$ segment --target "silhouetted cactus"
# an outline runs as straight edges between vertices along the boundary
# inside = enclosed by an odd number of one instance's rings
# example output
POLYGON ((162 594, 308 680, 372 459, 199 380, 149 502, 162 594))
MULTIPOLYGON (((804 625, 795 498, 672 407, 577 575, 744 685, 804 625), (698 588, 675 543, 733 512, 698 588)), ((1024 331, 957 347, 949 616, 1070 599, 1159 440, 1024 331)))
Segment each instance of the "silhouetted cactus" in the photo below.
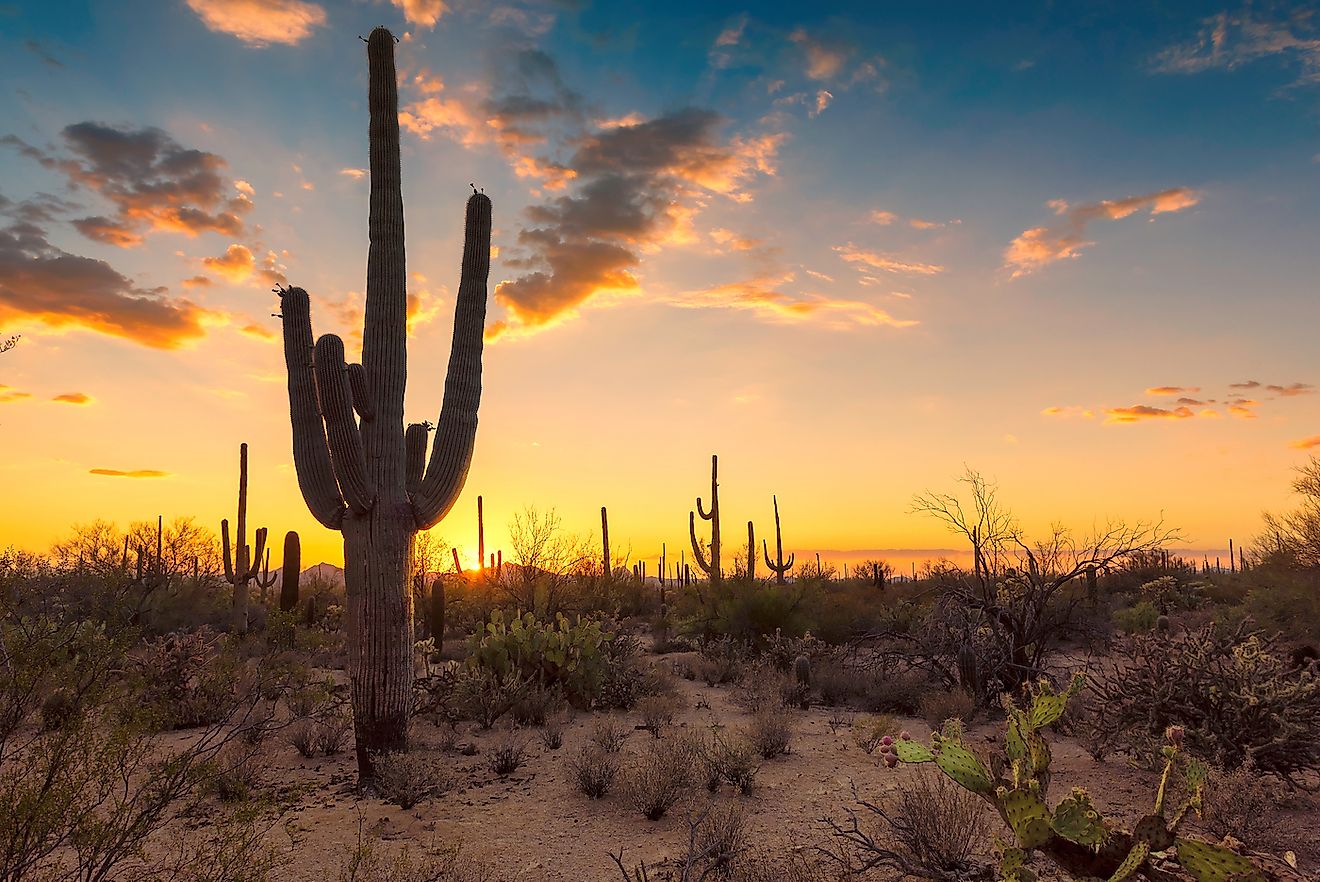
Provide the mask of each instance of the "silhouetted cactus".
POLYGON ((756 560, 754 538, 754 527, 753 522, 749 520, 747 525, 748 529, 747 564, 746 577, 748 581, 755 581, 755 574, 756 560))
POLYGON ((611 578, 612 574, 609 539, 607 509, 605 506, 601 506, 602 543, 603 547, 602 568, 602 573, 607 580, 611 578))
POLYGON ((285 536, 282 566, 282 576, 279 609, 289 613, 297 607, 299 600, 299 585, 301 569, 300 562, 300 539, 297 531, 288 531, 285 536))
POLYGON ((427 624, 429 635, 433 640, 438 652, 443 641, 445 629, 445 613, 446 601, 444 578, 439 576, 432 583, 427 612, 427 624))
POLYGON ((272 587, 278 579, 278 574, 270 572, 270 549, 268 546, 265 550, 263 563, 261 572, 254 576, 254 581, 261 589, 261 601, 264 606, 266 601, 268 589, 272 587))
POLYGON ((794 661, 794 677, 797 684, 802 687, 807 688, 811 687, 811 665, 809 657, 805 655, 798 655, 794 661))
POLYGON ((478 522, 478 569, 484 567, 486 558, 484 540, 484 516, 483 497, 479 495, 477 498, 478 522))
POLYGON ((246 633, 248 626, 248 585, 257 575, 257 568, 265 549, 267 530, 263 526, 255 531, 255 553, 246 543, 248 463, 248 445, 243 442, 240 446, 240 471, 235 541, 231 550, 228 519, 222 519, 222 549, 225 578, 233 587, 232 604, 232 628, 237 633, 246 633))
POLYGON ((978 698, 981 693, 981 668, 975 648, 970 642, 965 642, 959 649, 957 656, 957 665, 960 685, 963 691, 974 698, 978 698))
POLYGON ((720 559, 720 527, 718 489, 718 457, 712 454, 711 493, 711 506, 709 512, 704 510, 699 496, 696 500, 696 513, 690 511, 690 529, 691 543, 697 565, 708 577, 712 584, 718 584, 722 578, 720 559), (703 519, 711 522, 710 557, 708 561, 703 554, 695 533, 695 519, 698 512, 703 519))
POLYGON ((414 534, 439 522, 457 501, 466 479, 474 449, 481 384, 481 364, 490 254, 491 200, 476 192, 467 201, 464 251, 444 400, 429 461, 424 465, 430 425, 419 423, 403 428, 406 369, 407 303, 403 204, 400 183, 398 101, 393 34, 379 26, 366 40, 369 67, 370 213, 362 366, 346 366, 342 339, 324 334, 313 347, 307 292, 297 287, 281 291, 294 455, 300 489, 312 514, 326 527, 343 530, 351 692, 359 774, 364 783, 373 779, 372 756, 406 750, 413 676, 412 545, 414 534))
POLYGON ((791 552, 787 561, 783 560, 783 550, 780 523, 780 518, 777 505, 777 496, 772 496, 774 505, 777 554, 774 563, 770 559, 768 553, 768 547, 763 539, 763 550, 766 564, 769 569, 776 574, 776 582, 780 585, 785 584, 784 575, 791 571, 796 556, 791 552))

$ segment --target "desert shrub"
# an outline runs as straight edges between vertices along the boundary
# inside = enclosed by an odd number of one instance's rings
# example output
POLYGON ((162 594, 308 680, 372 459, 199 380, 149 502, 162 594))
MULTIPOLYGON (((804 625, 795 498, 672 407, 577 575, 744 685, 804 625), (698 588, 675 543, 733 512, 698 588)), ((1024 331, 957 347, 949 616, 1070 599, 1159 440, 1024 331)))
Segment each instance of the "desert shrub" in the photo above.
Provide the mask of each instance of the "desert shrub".
POLYGON ((225 747, 212 762, 211 779, 211 786, 217 797, 224 802, 240 802, 248 800, 259 785, 261 776, 257 749, 244 744, 235 742, 225 747))
POLYGON ((1275 788, 1247 765, 1231 771, 1210 769, 1199 825, 1219 839, 1231 836, 1254 848, 1270 847, 1276 844, 1275 833, 1277 822, 1274 798, 1275 788))
POLYGON ((305 718, 293 722, 287 729, 285 735, 290 744, 305 758, 314 758, 317 754, 318 748, 316 736, 317 724, 315 720, 305 718))
POLYGON ((895 737, 899 731, 895 717, 888 715, 862 717, 853 722, 853 740, 867 755, 872 754, 886 736, 895 737))
POLYGON ((846 727, 851 727, 855 721, 855 716, 840 710, 835 710, 827 720, 827 724, 832 735, 837 733, 839 729, 846 727))
POLYGON ((522 690, 512 705, 511 714, 516 723, 527 726, 542 726, 549 716, 561 709, 563 700, 558 688, 538 683, 531 683, 522 690))
POLYGON ((631 709, 653 683, 648 670, 643 668, 640 658, 640 643, 635 636, 624 634, 615 634, 613 639, 603 648, 603 666, 599 688, 595 696, 596 707, 608 709, 631 709))
POLYGON ((525 758, 526 741, 512 728, 500 731, 488 751, 488 765, 492 772, 501 777, 506 777, 522 766, 525 758))
POLYGON ((973 855, 985 849, 990 830, 984 801, 940 774, 921 769, 899 781, 892 803, 858 801, 872 819, 880 821, 880 830, 873 830, 854 810, 848 809, 849 823, 828 822, 841 847, 829 851, 839 860, 848 861, 851 852, 866 865, 890 869, 905 877, 940 879, 985 878, 987 868, 974 862, 973 855))
POLYGON ((946 720, 955 719, 965 722, 969 721, 975 710, 974 700, 959 688, 954 690, 928 692, 918 701, 918 710, 921 716, 933 730, 938 730, 946 720))
POLYGON ((750 653, 750 648, 745 644, 727 637, 703 642, 700 647, 700 654, 694 666, 697 678, 712 686, 733 682, 739 678, 750 653))
POLYGON ((1269 631, 1279 631, 1292 640, 1320 643, 1320 578, 1315 571, 1293 571, 1275 567, 1260 570, 1250 570, 1247 577, 1261 582, 1250 589, 1242 606, 1245 613, 1253 618, 1262 627, 1269 631))
POLYGON ((623 770, 623 789, 629 803, 649 820, 658 820, 689 792, 693 783, 693 770, 696 748, 688 739, 670 738, 650 741, 645 750, 623 770))
POLYGON ((447 788, 450 782, 449 777, 438 765, 436 756, 427 752, 413 751, 378 755, 373 758, 374 786, 378 795, 383 799, 405 810, 409 810, 421 802, 434 797, 447 788))
POLYGON ((717 637, 758 645, 771 635, 778 633, 795 637, 803 635, 810 623, 806 611, 806 599, 811 587, 806 582, 782 586, 770 584, 751 590, 736 580, 727 580, 716 585, 704 587, 700 595, 684 593, 680 607, 690 615, 685 631, 708 638, 717 637))
POLYGON ((337 882, 494 882, 501 878, 491 866, 463 854, 461 844, 433 845, 416 853, 409 842, 398 852, 389 858, 383 854, 380 843, 366 842, 360 825, 356 846, 347 851, 338 874, 337 882))
POLYGON ((135 667, 142 686, 142 701, 158 715, 162 726, 179 729, 211 724, 221 719, 233 703, 235 682, 238 678, 236 660, 222 653, 222 638, 205 627, 194 632, 170 634, 147 643, 135 660, 135 667))
POLYGON ((568 763, 575 784, 578 790, 592 799, 599 799, 606 795, 612 787, 620 768, 619 755, 615 752, 606 751, 596 743, 584 745, 568 763))
POLYGON ((461 718, 473 719, 484 729, 489 729, 515 706, 523 694, 532 685, 515 670, 509 670, 502 674, 485 667, 463 667, 456 672, 452 688, 453 712, 461 718))
POLYGON ((871 678, 865 670, 844 664, 842 660, 832 659, 813 665, 813 681, 822 705, 832 707, 860 700, 867 695, 872 683, 871 678))
POLYGON ((550 750, 557 750, 563 745, 563 721, 557 715, 547 719, 538 730, 538 736, 543 746, 550 750))
POLYGON ((1175 636, 1147 635, 1130 638, 1117 651, 1119 663, 1115 670, 1100 674, 1093 683, 1095 715, 1092 725, 1132 753, 1147 747, 1171 725, 1185 726, 1187 750, 1230 771, 1250 761, 1257 771, 1295 782, 1297 776, 1320 771, 1320 740, 1314 736, 1320 725, 1320 680, 1304 672, 1291 670, 1287 660, 1274 653, 1275 643, 1244 626, 1225 632, 1212 624, 1175 636))
POLYGON ((767 708, 784 706, 789 704, 796 705, 801 694, 791 676, 783 673, 766 662, 762 661, 744 668, 732 697, 735 704, 749 713, 754 713, 767 708))
POLYGON ((871 713, 879 712, 909 715, 917 712, 920 700, 930 688, 930 681, 922 672, 909 670, 895 671, 876 670, 871 672, 869 685, 863 700, 863 708, 871 713))
POLYGON ((769 759, 788 753, 794 732, 793 717, 792 712, 782 707, 764 709, 754 714, 744 731, 745 737, 762 757, 769 759))
POLYGON ((74 696, 66 689, 60 688, 50 693, 43 702, 41 706, 41 727, 43 732, 51 732, 59 730, 70 724, 79 712, 78 703, 74 696))
POLYGON ((1165 575, 1142 584, 1139 589, 1139 595, 1147 602, 1154 606, 1159 614, 1166 614, 1171 611, 1193 609, 1200 605, 1205 587, 1201 582, 1184 582, 1171 575, 1165 575))
POLYGON ((1149 600, 1142 600, 1132 606, 1116 609, 1111 615, 1114 625, 1121 630, 1128 634, 1145 633, 1154 629, 1158 618, 1161 614, 1159 608, 1149 600))
POLYGON ((607 753, 615 753, 619 752, 628 733, 628 728, 617 718, 611 715, 606 715, 597 719, 594 723, 591 736, 591 741, 607 753))
POLYGON ((742 794, 748 794, 755 788, 755 780, 761 764, 757 748, 744 736, 737 734, 730 737, 716 731, 710 741, 702 745, 702 757, 707 788, 713 791, 723 782, 727 782, 742 794))
POLYGON ((336 755, 344 750, 352 733, 352 720, 345 714, 329 714, 318 720, 315 736, 316 747, 323 755, 328 756, 336 755))
POLYGON ((653 737, 659 738, 666 727, 672 725, 674 715, 678 708, 678 702, 671 696, 652 695, 641 699, 638 703, 637 708, 642 718, 644 728, 651 733, 653 737))

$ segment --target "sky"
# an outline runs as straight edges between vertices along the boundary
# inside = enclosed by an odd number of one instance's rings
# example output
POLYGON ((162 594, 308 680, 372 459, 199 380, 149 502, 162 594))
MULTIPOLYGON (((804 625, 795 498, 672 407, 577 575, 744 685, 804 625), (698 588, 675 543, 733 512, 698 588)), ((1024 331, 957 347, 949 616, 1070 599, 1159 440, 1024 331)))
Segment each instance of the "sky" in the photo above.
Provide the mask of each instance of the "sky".
POLYGON ((408 421, 437 418, 448 354, 466 197, 475 183, 494 200, 491 291, 477 450, 463 499, 434 532, 475 562, 476 495, 485 497, 487 548, 506 548, 509 518, 529 505, 557 511, 569 531, 593 533, 605 504, 616 549, 649 559, 684 547, 694 496, 709 502, 711 453, 718 454, 727 560, 752 519, 759 538, 773 531, 772 494, 778 498, 786 548, 846 563, 879 549, 899 563, 957 545, 941 523, 910 512, 914 493, 952 490, 966 467, 991 477, 1030 534, 1058 521, 1082 532, 1117 518, 1179 528, 1185 549, 1220 549, 1257 533, 1261 511, 1287 508, 1291 470, 1320 448, 1315 337, 1320 318, 1320 17, 1309 4, 1107 3, 924 4, 393 0, 0 0, 0 337, 22 336, 0 359, 0 543, 42 549, 79 522, 193 515, 214 528, 236 512, 238 444, 250 444, 250 522, 302 533, 305 561, 342 561, 339 536, 313 521, 296 490, 274 285, 295 284, 310 291, 314 332, 342 334, 352 361, 360 344, 367 239, 366 32, 382 23, 397 34, 410 298, 408 421))

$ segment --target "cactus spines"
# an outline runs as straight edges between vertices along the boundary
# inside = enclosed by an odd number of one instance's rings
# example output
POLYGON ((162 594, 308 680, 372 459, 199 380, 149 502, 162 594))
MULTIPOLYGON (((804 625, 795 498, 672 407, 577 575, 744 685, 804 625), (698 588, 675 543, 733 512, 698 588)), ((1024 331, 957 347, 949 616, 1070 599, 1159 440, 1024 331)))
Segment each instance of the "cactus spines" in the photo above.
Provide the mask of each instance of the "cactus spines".
POLYGON ((604 506, 601 507, 601 521, 603 553, 602 562, 602 573, 607 580, 611 577, 612 573, 609 539, 607 508, 604 506))
POLYGON ((712 584, 718 584, 722 578, 720 559, 720 529, 718 487, 718 455, 712 455, 711 482, 711 505, 709 511, 704 510, 700 496, 696 500, 696 512, 690 512, 690 538, 697 566, 707 575, 712 584), (710 558, 707 560, 696 537, 695 519, 697 514, 703 519, 711 522, 710 558))
POLYGON ((790 571, 794 563, 795 555, 791 552, 787 561, 783 560, 783 549, 779 514, 777 504, 777 496, 772 496, 775 518, 775 531, 777 551, 776 560, 772 562, 768 554, 768 546, 763 538, 763 549, 766 566, 776 574, 776 582, 780 585, 785 584, 784 575, 790 571))
POLYGON ((467 199, 464 250, 455 313, 455 324, 442 407, 430 453, 426 458, 427 428, 405 430, 403 417, 406 374, 407 302, 403 202, 401 194, 397 81, 392 33, 381 26, 367 39, 370 177, 369 245, 361 369, 345 365, 343 341, 333 335, 322 336, 313 347, 307 291, 298 287, 280 289, 294 456, 300 489, 312 514, 325 526, 343 531, 350 677, 359 776, 364 784, 373 778, 371 756, 406 750, 413 675, 412 544, 414 534, 439 522, 459 499, 473 455, 481 390, 481 361, 490 257, 491 201, 479 192, 467 199))
POLYGON ((288 531, 284 539, 281 586, 279 607, 281 611, 290 612, 297 607, 299 600, 299 583, 301 571, 300 540, 297 531, 288 531))
POLYGON ((432 583, 427 612, 427 624, 429 635, 433 640, 437 651, 441 648, 445 630, 445 586, 443 578, 438 576, 432 583))
POLYGON ((257 575, 257 569, 264 553, 267 533, 266 528, 258 528, 254 535, 255 549, 249 547, 246 543, 247 509, 248 446, 243 442, 240 446, 240 473, 235 541, 231 550, 228 519, 222 520, 222 549, 225 578, 233 586, 232 605, 232 627, 236 633, 246 633, 248 626, 248 585, 257 575))
POLYGON ((805 655, 798 655, 794 661, 794 677, 797 684, 802 687, 807 688, 811 687, 811 666, 810 659, 805 655))

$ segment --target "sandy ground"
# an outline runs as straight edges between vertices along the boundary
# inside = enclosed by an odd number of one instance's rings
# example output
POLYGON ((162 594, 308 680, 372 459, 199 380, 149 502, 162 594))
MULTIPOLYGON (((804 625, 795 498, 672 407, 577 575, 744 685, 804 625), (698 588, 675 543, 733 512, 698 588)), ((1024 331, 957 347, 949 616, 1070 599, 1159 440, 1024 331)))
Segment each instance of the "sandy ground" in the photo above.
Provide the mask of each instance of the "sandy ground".
MULTIPOLYGON (((496 735, 466 724, 460 728, 460 741, 474 741, 482 752, 468 757, 454 751, 435 755, 455 781, 446 795, 406 811, 375 798, 358 799, 354 789, 355 769, 351 751, 330 758, 304 759, 284 739, 272 738, 263 749, 262 787, 302 793, 287 816, 295 839, 276 833, 289 858, 275 877, 292 882, 335 882, 362 828, 368 841, 383 840, 382 851, 409 842, 414 849, 461 839, 466 853, 492 863, 508 878, 528 882, 591 882, 620 879, 607 853, 623 847, 628 865, 681 855, 687 841, 685 814, 705 804, 706 791, 698 790, 687 810, 680 806, 658 822, 646 821, 615 791, 602 800, 590 800, 575 789, 566 763, 579 747, 589 741, 595 715, 579 715, 565 726, 563 747, 551 751, 529 730, 525 766, 503 780, 488 769, 486 749, 496 735)), ((844 818, 844 808, 853 804, 851 786, 870 801, 881 797, 912 769, 887 770, 854 743, 852 730, 846 726, 831 734, 829 721, 838 711, 826 707, 798 713, 791 754, 764 762, 752 796, 736 796, 725 787, 717 799, 744 805, 752 842, 775 851, 818 844, 828 836, 821 817, 844 818)), ((1074 785, 1087 787, 1106 814, 1131 823, 1149 808, 1157 776, 1114 760, 1098 764, 1072 739, 1054 738, 1054 799, 1074 785)), ((703 731, 715 723, 733 729, 744 724, 748 716, 732 702, 733 688, 679 680, 682 708, 673 722, 678 730, 703 731)), ((1281 811, 1280 822, 1305 871, 1314 874, 1320 854, 1320 829, 1314 809, 1294 808, 1281 811)), ((421 747, 438 743, 439 731, 428 722, 418 722, 414 738, 421 747)), ((990 746, 998 727, 982 724, 968 729, 968 740, 990 746)), ((651 733, 637 728, 627 736, 625 754, 643 749, 651 733)), ((930 732, 921 720, 903 719, 900 723, 920 739, 930 732)), ((620 714, 629 727, 641 722, 639 714, 620 714)))

